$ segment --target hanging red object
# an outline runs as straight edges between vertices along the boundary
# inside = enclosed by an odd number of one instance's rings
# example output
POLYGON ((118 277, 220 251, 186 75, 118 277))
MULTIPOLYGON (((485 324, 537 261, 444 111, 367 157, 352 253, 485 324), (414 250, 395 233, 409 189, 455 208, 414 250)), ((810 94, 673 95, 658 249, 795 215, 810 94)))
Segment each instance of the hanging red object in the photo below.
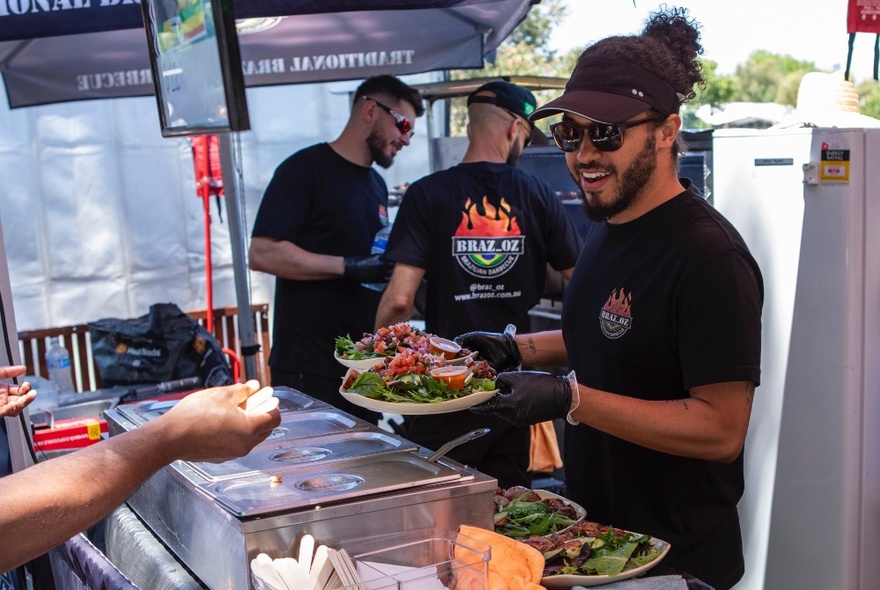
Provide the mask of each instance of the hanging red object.
MULTIPOLYGON (((219 137, 214 135, 191 136, 197 196, 203 200, 205 231, 206 287, 207 312, 206 317, 206 328, 210 333, 214 333, 212 280, 210 196, 216 197, 218 206, 218 216, 220 216, 220 198, 223 194, 223 183, 219 149, 219 137)), ((239 382, 240 372, 240 363, 235 351, 223 347, 223 352, 229 356, 235 382, 239 382)))
POLYGON ((847 28, 849 35, 849 46, 844 79, 849 80, 850 70, 856 32, 876 33, 874 49, 873 76, 875 80, 879 80, 878 75, 880 68, 880 0, 849 0, 847 18, 847 28))

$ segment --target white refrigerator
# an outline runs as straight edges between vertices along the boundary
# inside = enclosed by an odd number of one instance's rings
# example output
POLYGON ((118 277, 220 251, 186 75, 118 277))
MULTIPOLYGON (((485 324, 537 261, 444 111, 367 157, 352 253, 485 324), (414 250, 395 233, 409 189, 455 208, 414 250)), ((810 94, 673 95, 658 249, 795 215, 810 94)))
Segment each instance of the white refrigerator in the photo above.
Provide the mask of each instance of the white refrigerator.
POLYGON ((738 228, 760 264, 765 282, 762 346, 762 382, 755 396, 745 458, 746 491, 739 507, 743 529, 747 572, 737 589, 880 589, 880 384, 880 128, 801 128, 772 130, 716 130, 713 137, 714 205, 738 228))

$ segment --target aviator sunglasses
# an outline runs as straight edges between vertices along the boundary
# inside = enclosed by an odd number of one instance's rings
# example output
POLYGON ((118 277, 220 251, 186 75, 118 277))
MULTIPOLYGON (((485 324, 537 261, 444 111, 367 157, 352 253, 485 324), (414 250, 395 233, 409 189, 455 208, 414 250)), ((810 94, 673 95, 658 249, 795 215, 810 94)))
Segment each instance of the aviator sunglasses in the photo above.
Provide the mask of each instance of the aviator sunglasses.
POLYGON ((579 150, 585 132, 592 145, 598 150, 605 152, 611 152, 620 149, 623 143, 623 135, 627 129, 653 121, 665 120, 666 116, 656 115, 646 118, 624 123, 610 123, 594 122, 589 125, 582 126, 566 121, 550 125, 549 129, 556 144, 560 149, 566 152, 574 152, 579 150))
POLYGON ((364 96, 363 98, 374 102, 382 109, 394 118, 396 122, 395 125, 399 132, 404 135, 411 137, 414 135, 413 127, 409 120, 389 107, 370 97, 364 96))

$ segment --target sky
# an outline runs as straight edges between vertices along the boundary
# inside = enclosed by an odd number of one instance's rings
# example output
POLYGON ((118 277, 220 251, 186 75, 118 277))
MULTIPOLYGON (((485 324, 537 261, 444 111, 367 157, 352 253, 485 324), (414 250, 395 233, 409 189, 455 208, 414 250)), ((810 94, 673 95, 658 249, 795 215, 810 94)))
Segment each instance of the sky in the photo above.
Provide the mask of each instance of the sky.
MULTIPOLYGON (((704 57, 718 63, 717 74, 732 74, 737 65, 744 63, 752 52, 760 50, 813 62, 822 71, 845 70, 848 46, 847 19, 848 0, 677 0, 666 0, 666 5, 688 7, 693 18, 700 22, 704 57)), ((619 34, 636 34, 640 32, 649 13, 659 8, 664 2, 655 0, 627 0, 563 0, 569 11, 569 18, 556 28, 551 35, 551 48, 565 50, 586 45, 607 36, 619 34)), ((856 83, 872 78, 874 33, 857 33, 850 76, 856 83)))

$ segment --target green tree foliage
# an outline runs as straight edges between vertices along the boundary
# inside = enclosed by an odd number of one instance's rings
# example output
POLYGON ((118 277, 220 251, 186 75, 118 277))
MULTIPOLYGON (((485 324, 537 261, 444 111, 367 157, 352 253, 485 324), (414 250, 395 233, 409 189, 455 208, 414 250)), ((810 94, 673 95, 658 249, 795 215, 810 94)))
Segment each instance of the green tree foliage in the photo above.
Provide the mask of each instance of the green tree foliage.
POLYGON ((737 93, 736 100, 744 102, 776 102, 793 106, 796 104, 797 88, 804 74, 818 70, 813 62, 800 61, 790 56, 775 54, 759 49, 751 54, 745 64, 737 66, 734 76, 736 81, 737 93))
POLYGON ((857 89, 860 99, 860 109, 862 114, 880 119, 880 82, 873 80, 869 80, 858 84, 857 89))
POLYGON ((709 128, 708 124, 701 120, 696 113, 700 107, 707 105, 713 109, 719 109, 723 104, 735 101, 736 93, 736 82, 733 77, 717 74, 717 62, 706 59, 701 59, 702 72, 707 84, 696 89, 696 96, 685 104, 682 110, 683 128, 690 129, 709 128))
POLYGON ((567 15, 567 8, 561 4, 561 0, 543 0, 541 4, 531 9, 526 17, 506 39, 505 44, 511 46, 516 46, 523 44, 552 58, 552 53, 548 48, 549 40, 553 30, 567 15))
MULTIPOLYGON (((580 52, 576 50, 560 55, 548 48, 548 41, 553 30, 567 15, 567 9, 560 0, 543 0, 540 4, 533 6, 526 17, 498 48, 494 62, 486 64, 484 68, 477 70, 450 70, 449 77, 453 80, 505 76, 546 76, 567 79, 580 52)), ((450 132, 453 136, 466 134, 466 98, 451 99, 450 118, 450 132)), ((559 95, 559 90, 534 92, 539 105, 559 95)))

